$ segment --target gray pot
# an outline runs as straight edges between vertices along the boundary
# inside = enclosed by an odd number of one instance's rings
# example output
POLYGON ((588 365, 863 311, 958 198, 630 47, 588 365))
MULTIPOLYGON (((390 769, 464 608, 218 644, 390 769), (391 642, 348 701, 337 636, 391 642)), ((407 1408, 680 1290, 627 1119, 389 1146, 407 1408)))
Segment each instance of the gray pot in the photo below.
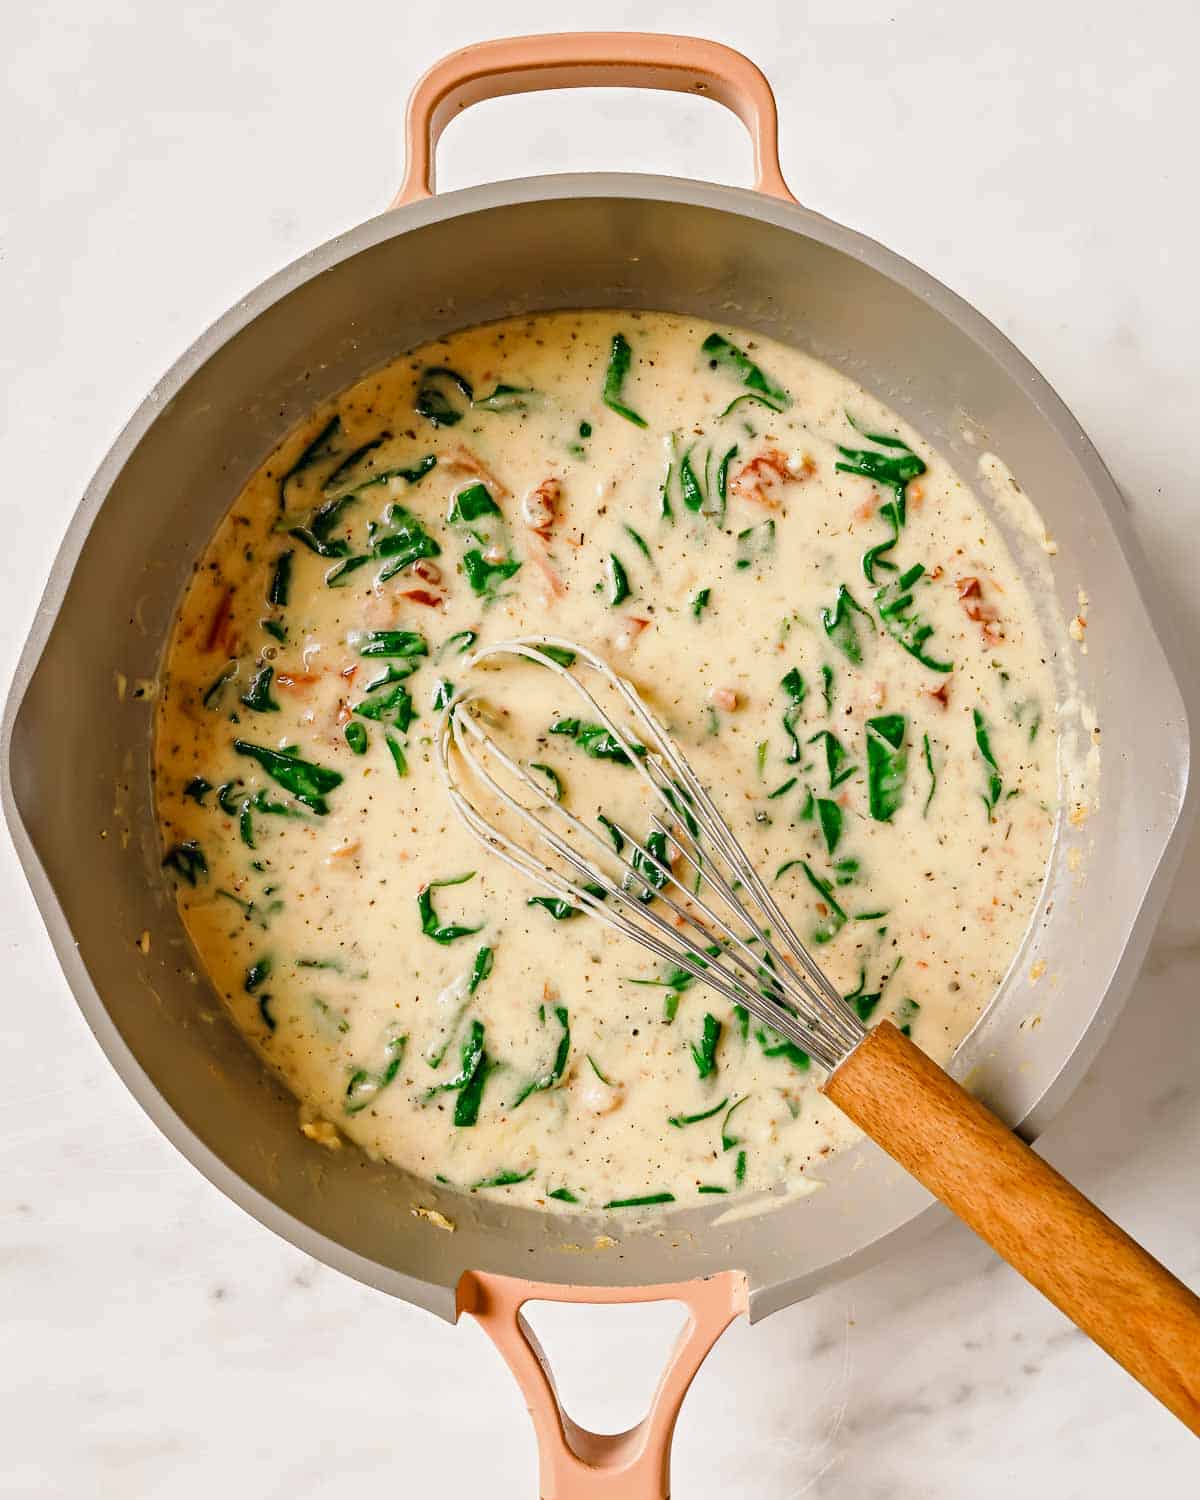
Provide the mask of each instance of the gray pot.
MULTIPOLYGON (((878 1258, 912 1230, 931 1200, 870 1144, 834 1158, 814 1196, 711 1230, 718 1209, 698 1208, 671 1219, 672 1235, 630 1234, 620 1251, 567 1249, 561 1220, 455 1194, 348 1150, 326 1154, 298 1133, 296 1104, 247 1048, 200 975, 163 878, 151 785, 151 696, 174 611, 197 558, 244 481, 310 409, 405 349, 473 323, 530 311, 581 306, 664 309, 738 323, 807 349, 872 388, 968 476, 983 445, 1001 455, 1035 500, 1060 548, 1049 584, 1043 555, 1001 513, 997 519, 1043 602, 1070 617, 1081 585, 1095 602, 1086 656, 1073 649, 1056 659, 1060 688, 1090 704, 1105 733, 1097 814, 1076 830, 1064 820, 1031 942, 1060 980, 1035 1029, 1018 1027, 1034 1006, 1019 962, 953 1066, 1008 1121, 1032 1137, 1066 1098, 1105 1037, 1136 976, 1185 834, 1189 753, 1186 707, 1151 607, 1146 571, 1112 478, 1061 400, 1001 334, 955 294, 883 247, 779 196, 656 177, 606 174, 530 178, 422 199, 432 139, 457 104, 542 83, 594 81, 599 54, 562 56, 557 71, 475 66, 487 47, 457 57, 455 91, 419 85, 410 124, 411 201, 328 243, 265 282, 204 333, 147 397, 98 469, 60 549, 7 705, 3 733, 3 800, 18 851, 62 966, 88 1022, 128 1087, 183 1154, 239 1204, 313 1257, 450 1319, 463 1272, 485 1271, 583 1287, 647 1287, 731 1269, 746 1273, 750 1316, 757 1319, 878 1258), (1074 846, 1092 873, 1081 893, 1066 866, 1074 846), (449 1235, 410 1210, 439 1210, 457 1223, 449 1235)), ((708 90, 749 118, 771 187, 779 194, 769 88, 745 60, 708 45, 654 37, 655 58, 606 78, 708 90)), ((598 1224, 569 1234, 589 1246, 598 1224)))

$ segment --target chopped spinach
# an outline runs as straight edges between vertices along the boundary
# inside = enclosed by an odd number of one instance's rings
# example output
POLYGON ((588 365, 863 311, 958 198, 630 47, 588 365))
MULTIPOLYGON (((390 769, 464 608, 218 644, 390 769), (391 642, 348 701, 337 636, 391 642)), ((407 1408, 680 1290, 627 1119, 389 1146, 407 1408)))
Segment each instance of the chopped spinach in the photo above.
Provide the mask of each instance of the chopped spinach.
POLYGON ((707 1013, 704 1018, 702 1035, 699 1041, 690 1044, 690 1052, 701 1079, 708 1077, 717 1069, 716 1053, 722 1030, 722 1023, 711 1013, 707 1013))
POLYGON ((478 549, 470 549, 463 555, 463 568, 472 589, 477 595, 494 595, 496 584, 514 576, 522 565, 520 561, 510 557, 498 562, 490 562, 485 559, 483 552, 478 549))
POLYGON ((612 338, 608 363, 603 386, 602 401, 613 411, 639 427, 645 428, 648 424, 645 419, 627 405, 624 400, 624 383, 630 369, 632 356, 631 346, 623 334, 618 332, 612 338))
POLYGON ((985 764, 986 778, 986 787, 983 798, 990 822, 1002 794, 1003 784, 998 765, 991 747, 988 727, 982 713, 976 707, 973 711, 973 718, 977 748, 985 764))
POLYGON ((248 709, 259 712, 278 712, 281 706, 271 696, 271 686, 274 674, 273 666, 263 665, 254 675, 245 694, 241 696, 239 701, 248 709))
POLYGON ((953 671, 953 663, 941 661, 930 657, 925 650, 925 644, 933 634, 933 627, 922 621, 913 607, 913 588, 924 573, 923 565, 916 564, 897 579, 877 590, 874 598, 881 622, 889 635, 925 667, 940 673, 953 671))
POLYGON ((791 742, 791 747, 786 757, 788 764, 795 764, 802 759, 801 745, 795 728, 800 717, 807 692, 807 687, 798 669, 793 666, 782 680, 780 685, 788 699, 790 705, 784 712, 782 720, 785 731, 791 742))
POLYGON ((760 367, 751 360, 745 352, 719 333, 713 332, 702 343, 701 352, 707 357, 712 368, 724 365, 734 371, 748 391, 756 393, 776 410, 781 410, 791 404, 791 398, 787 391, 768 378, 760 367))
POLYGON ((602 1206, 606 1210, 652 1206, 676 1202, 675 1195, 667 1190, 654 1193, 631 1197, 611 1199, 602 1206))
MULTIPOLYGON (((600 725, 575 718, 557 720, 549 729, 550 734, 567 736, 591 758, 611 761, 623 765, 632 765, 631 761, 612 732, 600 725)), ((630 744, 634 754, 640 758, 646 754, 645 746, 637 744, 630 744)))
POLYGON ((373 630, 362 633, 357 642, 358 655, 365 658, 411 658, 428 654, 428 645, 423 636, 416 632, 400 630, 373 630))
POLYGON ((728 1104, 728 1096, 711 1107, 701 1112, 689 1115, 679 1114, 670 1116, 667 1123, 672 1127, 680 1128, 707 1120, 724 1110, 728 1104))
POLYGON ((199 878, 208 876, 208 864, 202 849, 197 841, 190 840, 173 845, 163 858, 162 866, 171 870, 191 886, 196 887, 199 878))
POLYGON ((828 909, 814 930, 812 936, 814 943, 822 945, 831 941, 846 923, 846 913, 833 896, 833 888, 831 883, 816 875, 807 862, 802 860, 799 863, 811 885, 817 892, 828 909))
POLYGON ((749 569, 755 560, 771 555, 774 551, 775 541, 775 523, 773 519, 768 519, 738 533, 736 540, 737 548, 735 567, 739 570, 749 569))
POLYGON ((385 675, 368 686, 364 698, 352 706, 352 711, 360 717, 393 726, 402 734, 407 732, 415 716, 413 701, 404 681, 412 671, 389 666, 385 675))
POLYGON ((930 778, 930 786, 922 810, 922 816, 926 816, 936 791, 938 783, 938 776, 934 766, 930 736, 925 732, 923 739, 924 762, 930 778))
POLYGON ((834 789, 855 775, 858 769, 857 765, 850 763, 848 754, 835 734, 828 730, 823 730, 812 736, 808 743, 823 742, 830 790, 834 789))
POLYGON ((401 1067, 408 1039, 407 1035, 393 1033, 384 1041, 383 1054, 383 1067, 375 1072, 360 1068, 353 1071, 348 1081, 343 1104, 344 1113, 352 1115, 356 1114, 375 1102, 381 1092, 394 1081, 401 1067))
POLYGON ((554 1007, 554 1014, 562 1029, 554 1057, 547 1071, 529 1082, 520 1090, 512 1105, 514 1109, 521 1105, 531 1094, 551 1089, 558 1083, 564 1074, 570 1050, 570 1036, 569 1019, 567 1009, 562 1005, 554 1007))
POLYGON ((631 593, 627 572, 621 560, 614 554, 609 554, 606 563, 606 576, 608 595, 607 601, 610 607, 617 607, 629 597, 631 593))
POLYGON ((445 367, 428 367, 422 373, 414 407, 417 414, 429 421, 436 427, 458 425, 466 411, 456 405, 451 395, 451 388, 456 387, 469 407, 473 400, 473 388, 470 382, 458 372, 445 367))
POLYGON ((832 644, 846 656, 849 661, 856 665, 861 665, 863 659, 862 648, 853 611, 871 623, 871 616, 853 597, 844 583, 839 588, 834 607, 821 609, 821 622, 825 632, 832 644))
POLYGON ((868 799, 870 814, 876 821, 890 821, 900 804, 907 770, 907 753, 905 748, 906 718, 901 714, 890 714, 869 719, 866 724, 868 771, 868 799))
POLYGON ((289 549, 280 554, 274 563, 267 593, 267 601, 271 606, 285 607, 289 601, 294 552, 289 549))
POLYGON ((256 760, 272 779, 313 812, 323 816, 330 811, 324 797, 344 781, 341 773, 319 766, 294 754, 255 745, 240 739, 234 739, 233 746, 238 754, 256 760))
POLYGON ((421 922, 421 933, 444 946, 463 937, 476 933, 482 929, 483 923, 472 926, 457 924, 440 924, 433 906, 433 890, 457 886, 471 881, 477 872, 471 871, 459 876, 431 881, 421 887, 418 893, 418 912, 421 922))
POLYGON ((481 482, 476 481, 461 490, 454 496, 447 519, 451 523, 468 524, 486 516, 501 516, 502 512, 485 485, 481 482))

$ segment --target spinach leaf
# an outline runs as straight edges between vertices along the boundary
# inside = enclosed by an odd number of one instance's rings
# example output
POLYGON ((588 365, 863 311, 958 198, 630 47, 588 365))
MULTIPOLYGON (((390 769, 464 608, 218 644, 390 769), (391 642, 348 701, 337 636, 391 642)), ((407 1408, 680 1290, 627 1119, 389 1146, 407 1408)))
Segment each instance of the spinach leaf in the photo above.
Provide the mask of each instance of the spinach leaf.
POLYGON ((834 684, 835 678, 833 668, 827 664, 823 664, 820 670, 822 681, 822 693, 827 715, 832 713, 834 694, 834 684))
POLYGON ((274 564, 267 593, 267 602, 273 606, 284 607, 289 603, 290 588, 294 555, 293 550, 289 549, 278 555, 274 564))
POLYGON ((547 1071, 524 1086, 513 1101, 512 1108, 517 1108, 533 1093, 549 1090, 557 1084, 564 1074, 570 1050, 570 1033, 568 1012, 564 1006, 555 1006, 554 1013, 562 1029, 561 1035, 552 1061, 547 1071))
POLYGON ((361 633, 357 642, 358 655, 365 658, 411 658, 428 654, 428 645, 423 636, 416 632, 400 630, 374 630, 361 633))
POLYGON ((667 1190, 654 1193, 632 1197, 612 1199, 603 1205, 604 1210, 650 1206, 672 1203, 676 1201, 675 1195, 667 1190))
POLYGON ((832 940, 846 923, 846 914, 834 897, 832 884, 816 875, 806 861, 799 861, 808 881, 821 897, 828 910, 814 930, 812 939, 814 943, 822 945, 832 940))
POLYGON ((764 1056, 769 1058, 782 1057, 799 1070, 807 1070, 810 1065, 810 1056, 795 1044, 770 1028, 758 1028, 755 1035, 764 1056))
POLYGON ((749 1095, 744 1095, 731 1105, 722 1123, 721 1142, 721 1151, 727 1151, 736 1148, 740 1143, 739 1139, 730 1133, 730 1122, 737 1109, 747 1102, 749 1095))
POLYGON ((341 784, 343 780, 341 773, 319 766, 290 753, 256 745, 236 738, 232 745, 238 754, 256 760, 272 779, 318 816, 328 814, 329 808, 324 799, 326 794, 341 784))
POLYGON ((793 667, 787 673, 780 684, 789 701, 790 706, 785 710, 781 720, 791 743, 791 748, 785 758, 790 765, 802 760, 801 744, 796 732, 796 724, 801 714, 807 691, 806 685, 797 668, 793 667))
MULTIPOLYGON (((864 573, 869 582, 875 584, 877 568, 895 571, 896 565, 884 556, 896 546, 906 519, 906 492, 908 483, 926 472, 926 464, 901 440, 894 437, 864 432, 864 437, 891 451, 882 453, 871 450, 851 449, 838 445, 841 460, 835 464, 835 470, 861 476, 892 491, 892 498, 881 507, 881 513, 888 522, 892 533, 888 540, 869 549, 863 558, 864 573)), ((860 431, 853 419, 850 424, 860 431)))
POLYGON ((574 665, 578 655, 573 651, 562 647, 546 644, 531 647, 537 654, 566 669, 574 665))
POLYGON ((900 805, 907 768, 907 754, 904 747, 906 720, 903 714, 889 714, 870 719, 866 723, 868 770, 868 799, 870 814, 876 821, 889 821, 900 805))
POLYGON ((444 946, 462 937, 476 933, 482 929, 483 923, 472 926, 457 924, 440 924, 433 906, 432 894, 434 890, 461 885, 473 879, 476 872, 472 871, 459 876, 430 881, 419 889, 417 901, 422 933, 436 942, 444 946))
POLYGON ((207 860, 198 841, 190 840, 173 845, 162 860, 162 867, 171 870, 191 886, 195 887, 201 877, 207 877, 208 871, 207 860))
POLYGON ((982 713, 977 708, 973 710, 973 718, 977 748, 985 764, 986 776, 986 788, 983 798, 990 822, 1003 791, 1003 781, 990 742, 988 727, 982 713))
POLYGON ((429 1088, 423 1097, 426 1102, 441 1093, 462 1090, 473 1082, 476 1074, 482 1067, 486 1067, 485 1038, 485 1027, 479 1020, 473 1020, 462 1044, 459 1073, 452 1078, 429 1088))
POLYGON ((533 389, 511 386, 499 382, 492 392, 473 401, 473 405, 477 408, 496 413, 504 413, 526 409, 529 404, 528 398, 538 395, 533 389))
POLYGON ((666 834, 660 830, 654 830, 648 833, 644 841, 645 855, 640 849, 636 849, 631 860, 633 870, 645 883, 640 891, 635 890, 636 882, 632 876, 627 876, 623 884, 623 889, 634 892, 636 900, 648 905, 664 887, 668 879, 669 853, 666 834))
POLYGON ((485 485, 477 481, 462 489, 454 496, 447 519, 450 523, 469 524, 485 516, 501 516, 502 512, 485 485))
MULTIPOLYGON (((550 734, 567 736, 591 758, 610 761, 623 765, 631 765, 631 761, 614 735, 601 725, 573 718, 565 718, 555 722, 549 729, 550 734)), ((647 754, 644 746, 632 742, 631 747, 638 758, 647 754)))
POLYGON ((324 583, 328 588, 341 588, 347 586, 353 573, 373 560, 366 553, 344 557, 327 570, 324 575, 324 583))
POLYGON ((273 666, 263 665, 254 675, 245 694, 241 696, 239 701, 248 709, 259 712, 280 712, 280 705, 271 696, 271 688, 274 672, 273 666))
POLYGON ((923 738, 924 762, 930 777, 930 787, 922 811, 922 817, 926 815, 937 789, 938 781, 938 776, 934 766, 930 736, 926 733, 923 738))
POLYGON ((334 415, 302 452, 297 460, 281 477, 279 483, 279 510, 286 510, 288 484, 294 477, 326 458, 333 456, 337 437, 341 430, 340 415, 334 415))
POLYGON ((838 803, 830 799, 814 799, 816 811, 829 856, 833 855, 840 840, 843 824, 842 810, 838 803))
POLYGON ((508 1168, 472 1185, 469 1190, 473 1192, 493 1188, 504 1187, 519 1184, 533 1177, 533 1168, 521 1173, 508 1168))
POLYGON ((462 655, 469 651, 478 638, 478 632, 468 629, 456 633, 449 637, 439 650, 437 654, 436 660, 440 661, 452 646, 457 646, 457 654, 462 655))
POLYGON ((829 789, 833 790, 856 774, 858 767, 854 764, 848 764, 849 757, 837 736, 828 730, 823 730, 812 736, 807 743, 824 742, 826 763, 829 780, 829 789))
POLYGON ((702 1035, 699 1041, 690 1044, 690 1051, 701 1080, 709 1076, 717 1069, 716 1053, 722 1030, 722 1023, 709 1012, 704 1018, 702 1035))
POLYGON ((364 457, 391 439, 391 433, 385 431, 375 438, 364 443, 354 450, 335 468, 322 485, 322 493, 337 492, 364 457))
POLYGON ((496 583, 512 577, 522 566, 521 561, 510 558, 497 562, 488 562, 480 549, 471 549, 463 555, 463 568, 472 589, 477 595, 494 595, 496 583))
POLYGON ((933 633, 933 627, 921 620, 913 607, 913 596, 911 590, 924 573, 923 565, 916 564, 897 579, 879 589, 874 596, 881 622, 888 634, 925 667, 940 673, 953 671, 953 663, 940 661, 930 657, 923 648, 933 633))
POLYGON ((614 554, 609 554, 606 564, 606 569, 608 592, 608 603, 610 607, 617 607, 629 597, 631 593, 627 572, 621 560, 614 554))
POLYGON ((346 1088, 343 1105, 344 1112, 350 1115, 357 1114, 374 1102, 382 1091, 393 1082, 401 1067, 408 1039, 407 1035, 393 1032, 385 1041, 383 1050, 384 1066, 377 1072, 357 1068, 351 1075, 346 1088))
POLYGON ((852 610, 872 624, 870 615, 853 597, 844 583, 839 588, 833 609, 823 608, 821 612, 821 622, 826 634, 834 646, 844 654, 852 664, 861 665, 863 659, 858 630, 852 610))
POLYGON ((670 1116, 667 1123, 672 1127, 680 1128, 707 1120, 724 1110, 728 1104, 728 1096, 710 1108, 701 1112, 689 1115, 681 1114, 670 1116))
POLYGON ((648 424, 644 418, 624 403, 624 383, 630 369, 632 354, 631 347, 623 334, 619 332, 612 337, 610 353, 603 386, 602 401, 613 411, 639 427, 645 428, 648 424))
POLYGON ((368 686, 364 698, 352 706, 352 712, 363 718, 394 726, 401 734, 406 733, 416 715, 411 695, 404 683, 412 671, 389 666, 385 675, 368 686))
POLYGON ((738 533, 736 540, 737 546, 735 561, 735 569, 742 570, 750 568, 755 560, 772 555, 775 547, 775 523, 773 519, 768 519, 738 533))
MULTIPOLYGON (((245 974, 243 985, 245 992, 250 995, 255 995, 270 976, 273 966, 273 961, 269 956, 265 956, 250 965, 245 974)), ((277 1028, 277 1022, 271 1010, 272 995, 266 992, 259 994, 257 1002, 260 1015, 268 1030, 274 1032, 277 1028)))
POLYGON ((712 592, 710 587, 704 587, 696 591, 690 601, 691 612, 696 620, 700 620, 710 601, 712 592))
POLYGON ((708 358, 710 367, 716 369, 720 364, 730 368, 738 375, 746 389, 766 398, 765 404, 772 405, 774 410, 781 410, 791 404, 791 398, 787 391, 769 379, 758 365, 753 362, 745 352, 719 333, 713 332, 702 342, 701 351, 708 358))
POLYGON ((545 763, 531 762, 530 769, 540 772, 550 784, 551 789, 550 793, 551 799, 555 802, 561 802, 563 793, 563 784, 561 776, 554 768, 545 763))
POLYGON ((414 407, 417 414, 428 420, 436 427, 458 425, 465 413, 465 408, 461 408, 452 401, 450 387, 457 387, 469 407, 473 400, 473 386, 458 372, 445 367, 428 367, 422 373, 414 407))
POLYGON ((238 669, 238 662, 230 660, 202 695, 202 705, 207 709, 212 709, 219 704, 225 685, 237 675, 238 669))
POLYGON ((183 795, 196 802, 199 806, 204 806, 204 798, 212 788, 212 784, 205 778, 201 776, 196 776, 189 780, 183 789, 183 795))
POLYGON ((386 559, 386 564, 378 576, 378 582, 385 582, 418 560, 437 557, 441 554, 440 544, 427 532, 419 518, 398 504, 392 503, 386 508, 380 521, 368 525, 368 544, 374 557, 386 559))
POLYGON ((367 729, 360 721, 352 719, 345 724, 343 733, 348 746, 355 755, 360 756, 366 753, 369 743, 367 729))

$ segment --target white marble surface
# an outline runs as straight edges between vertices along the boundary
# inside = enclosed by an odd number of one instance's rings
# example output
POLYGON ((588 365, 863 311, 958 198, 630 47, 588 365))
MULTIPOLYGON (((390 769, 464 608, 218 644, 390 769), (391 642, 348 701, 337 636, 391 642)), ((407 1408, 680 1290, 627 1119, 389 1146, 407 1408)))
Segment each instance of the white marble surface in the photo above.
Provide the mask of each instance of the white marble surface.
MULTIPOLYGON (((536 0, 407 7, 370 0, 317 4, 64 0, 7 13, 0 300, 3 423, 0 676, 12 669, 62 530, 92 469, 144 391, 205 324, 268 272, 383 205, 398 179, 401 104, 420 67, 448 48, 497 33, 608 25, 708 32, 741 47, 766 65, 781 99, 784 171, 805 201, 891 243, 974 301, 1023 347, 1073 406, 1128 492, 1163 588, 1192 638, 1200 625, 1197 467, 1196 92, 1197 11, 1157 0, 1129 8, 814 0, 738 7, 536 0)), ((7 843, 0 852, 0 919, 6 1040, 0 1062, 0 1310, 0 1495, 54 1497, 342 1496, 361 1493, 535 1494, 532 1439, 510 1378, 472 1325, 453 1329, 324 1269, 243 1216, 166 1145, 115 1079, 75 1010, 7 843)), ((1200 1467, 1192 1438, 958 1225, 946 1225, 919 1247, 851 1283, 726 1337, 699 1377, 678 1429, 675 1494, 695 1500, 721 1496, 1099 1500, 1151 1485, 1157 1495, 1195 1494, 1200 1467)), ((1047 1154, 1194 1283, 1199 1279, 1200 853, 1192 849, 1136 995, 1099 1063, 1043 1142, 1047 1154)), ((628 166, 744 182, 748 163, 738 126, 704 103, 622 95, 512 101, 466 116, 445 141, 443 185, 537 171, 628 166)), ((631 1417, 663 1343, 661 1320, 611 1316, 589 1321, 590 1359, 567 1359, 565 1385, 589 1419, 631 1417)))

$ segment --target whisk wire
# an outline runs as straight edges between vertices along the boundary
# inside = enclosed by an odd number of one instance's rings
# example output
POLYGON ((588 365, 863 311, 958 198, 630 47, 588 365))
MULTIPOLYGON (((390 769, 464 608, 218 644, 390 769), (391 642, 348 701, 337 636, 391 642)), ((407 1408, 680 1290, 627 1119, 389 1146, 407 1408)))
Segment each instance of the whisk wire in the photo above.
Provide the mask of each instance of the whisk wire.
POLYGON ((866 1032, 799 939, 671 735, 633 687, 590 650, 551 636, 531 636, 485 647, 466 661, 467 671, 499 657, 518 657, 554 672, 579 695, 658 805, 649 825, 661 838, 661 854, 620 824, 611 825, 636 853, 629 857, 558 800, 547 798, 544 785, 500 746, 470 709, 478 694, 465 688, 446 706, 437 737, 439 763, 454 809, 475 837, 517 872, 700 980, 830 1068, 836 1067, 866 1032), (575 875, 570 880, 484 816, 458 783, 455 760, 575 875), (647 744, 634 742, 573 669, 578 660, 594 671, 617 696, 647 744), (624 873, 619 883, 546 822, 548 812, 624 873), (536 810, 519 799, 492 774, 483 757, 490 757, 539 802, 536 810), (701 892, 707 882, 728 911, 719 910, 701 892), (569 656, 570 667, 555 659, 546 648, 569 656))

